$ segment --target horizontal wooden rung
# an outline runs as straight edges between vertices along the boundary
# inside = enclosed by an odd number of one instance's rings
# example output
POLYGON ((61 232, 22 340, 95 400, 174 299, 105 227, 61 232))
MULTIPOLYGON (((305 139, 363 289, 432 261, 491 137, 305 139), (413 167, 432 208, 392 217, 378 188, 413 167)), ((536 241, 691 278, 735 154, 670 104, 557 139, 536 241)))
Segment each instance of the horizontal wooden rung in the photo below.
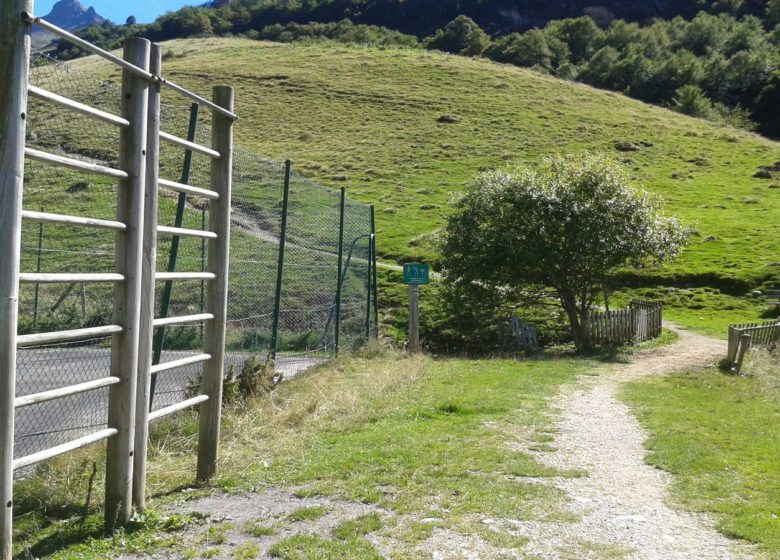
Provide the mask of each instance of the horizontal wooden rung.
POLYGON ((17 347, 23 347, 87 339, 95 338, 123 332, 123 327, 116 325, 105 326, 54 332, 30 334, 17 336, 17 347))
POLYGON ((196 355, 176 360, 169 361, 154 365, 151 368, 151 373, 158 373, 185 366, 208 361, 212 356, 208 354, 199 354, 196 355))
POLYGON ((121 379, 117 377, 108 377, 86 382, 70 386, 37 393, 16 398, 14 403, 16 408, 19 408, 70 396, 101 388, 106 387, 120 383, 121 379))
POLYGON ((193 280, 213 280, 217 277, 214 273, 206 272, 157 272, 155 275, 155 281, 167 281, 178 280, 182 281, 193 280))
POLYGON ((168 406, 159 410, 150 412, 148 418, 149 422, 156 420, 174 413, 197 405, 209 400, 209 395, 200 395, 175 404, 168 406))
POLYGON ((100 120, 107 123, 123 127, 129 127, 130 123, 128 120, 116 115, 89 106, 32 85, 28 85, 28 91, 31 96, 50 102, 54 104, 100 120))
POLYGON ((125 224, 121 222, 91 218, 40 212, 22 210, 22 217, 27 220, 50 223, 82 226, 123 231, 127 229, 125 224))
POLYGON ((26 157, 39 161, 83 171, 120 179, 125 179, 129 176, 126 172, 116 169, 71 158, 37 150, 25 146, 24 152, 26 157))
POLYGON ((217 234, 210 231, 196 230, 166 226, 161 226, 157 225, 157 233, 165 233, 185 237, 192 237, 208 239, 217 239, 217 234))
POLYGON ((174 325, 199 322, 213 319, 214 318, 213 314, 207 313, 202 313, 200 314, 196 314, 184 316, 159 318, 153 320, 153 326, 156 327, 174 325))
POLYGON ((193 186, 169 180, 162 178, 158 178, 158 185, 163 188, 177 192, 199 196, 208 199, 215 200, 219 198, 219 193, 214 191, 193 186))
POLYGON ((126 279, 124 275, 115 273, 97 273, 93 274, 85 273, 19 273, 19 281, 23 283, 85 283, 108 282, 122 282, 126 279))
POLYGON ((17 459, 13 460, 13 470, 15 470, 33 465, 43 461, 63 454, 104 440, 117 434, 117 430, 113 428, 108 428, 72 441, 17 459))
POLYGON ((189 141, 168 133, 161 131, 159 133, 160 139, 164 140, 168 142, 185 148, 193 152, 199 153, 216 159, 220 157, 219 152, 196 143, 189 141))

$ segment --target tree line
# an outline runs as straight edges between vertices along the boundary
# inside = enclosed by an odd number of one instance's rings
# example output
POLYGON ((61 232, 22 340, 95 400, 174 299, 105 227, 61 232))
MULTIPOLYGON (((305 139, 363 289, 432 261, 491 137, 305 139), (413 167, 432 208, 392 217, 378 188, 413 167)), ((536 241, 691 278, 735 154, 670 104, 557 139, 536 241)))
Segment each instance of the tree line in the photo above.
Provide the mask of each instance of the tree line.
MULTIPOLYGON (((127 36, 136 35, 159 41, 193 36, 234 35, 278 41, 324 40, 375 45, 394 45, 433 49, 468 56, 479 56, 503 63, 532 68, 559 77, 623 93, 646 102, 667 106, 683 113, 760 131, 767 136, 780 137, 780 112, 773 110, 780 96, 780 0, 645 0, 633 2, 603 2, 598 8, 579 6, 580 2, 485 0, 444 1, 440 0, 241 0, 186 8, 165 14, 149 25, 105 23, 84 29, 78 35, 104 48, 118 48, 127 36), (643 23, 614 18, 614 13, 634 15, 682 14, 669 19, 654 18, 643 23), (589 15, 548 20, 544 18, 578 11, 589 15), (511 32, 512 27, 526 27, 537 18, 541 25, 511 32), (441 27, 424 36, 433 24, 441 27), (523 10, 508 9, 523 4, 523 10)), ((61 43, 55 55, 68 59, 82 54, 79 48, 61 43)))

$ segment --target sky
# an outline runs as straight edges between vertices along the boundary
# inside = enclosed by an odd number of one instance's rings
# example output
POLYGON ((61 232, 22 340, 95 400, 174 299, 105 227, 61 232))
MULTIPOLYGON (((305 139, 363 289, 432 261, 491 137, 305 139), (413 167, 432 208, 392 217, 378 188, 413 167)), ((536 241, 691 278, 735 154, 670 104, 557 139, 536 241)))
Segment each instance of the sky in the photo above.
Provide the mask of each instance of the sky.
MULTIPOLYGON (((112 0, 79 0, 86 8, 93 6, 99 15, 109 19, 116 23, 124 23, 128 16, 134 15, 139 23, 150 23, 158 16, 166 12, 175 10, 185 5, 196 5, 203 4, 206 0, 136 0, 132 1, 112 0)), ((37 0, 33 3, 36 15, 43 16, 49 13, 56 0, 37 0)))

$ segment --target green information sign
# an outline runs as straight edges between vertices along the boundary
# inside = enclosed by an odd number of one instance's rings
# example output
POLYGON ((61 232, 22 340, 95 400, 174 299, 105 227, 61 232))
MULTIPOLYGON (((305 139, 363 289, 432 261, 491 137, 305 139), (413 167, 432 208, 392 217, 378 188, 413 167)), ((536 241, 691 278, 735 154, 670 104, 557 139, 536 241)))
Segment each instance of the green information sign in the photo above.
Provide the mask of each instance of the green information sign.
POLYGON ((404 284, 411 285, 425 285, 429 284, 429 265, 426 263, 405 263, 403 269, 403 278, 404 284))

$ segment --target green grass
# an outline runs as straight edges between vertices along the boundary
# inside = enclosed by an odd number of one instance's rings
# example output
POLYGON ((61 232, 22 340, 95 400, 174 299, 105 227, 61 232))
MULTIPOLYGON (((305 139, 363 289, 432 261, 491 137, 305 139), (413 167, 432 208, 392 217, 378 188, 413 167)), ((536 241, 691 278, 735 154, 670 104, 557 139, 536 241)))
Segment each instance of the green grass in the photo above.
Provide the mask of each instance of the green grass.
MULTIPOLYGON (((780 500, 780 403, 776 393, 766 392, 759 378, 727 376, 712 368, 699 371, 676 374, 633 382, 626 387, 623 397, 633 408, 649 436, 646 445, 649 451, 647 462, 674 474, 673 494, 675 501, 686 509, 714 513, 720 532, 756 543, 772 558, 780 556, 780 519, 777 508, 780 500)), ((771 376, 778 377, 776 361, 771 376)))
POLYGON ((380 516, 376 513, 370 513, 354 519, 343 522, 333 530, 333 535, 337 538, 343 540, 348 540, 352 538, 356 538, 378 530, 382 527, 382 521, 380 516))
POLYGON ((233 557, 237 560, 250 560, 258 557, 260 550, 259 546, 254 543, 245 543, 238 546, 233 552, 233 557))
POLYGON ((432 256, 428 235, 442 223, 451 192, 458 191, 478 170, 518 160, 533 161, 553 152, 589 150, 611 153, 627 162, 639 181, 666 198, 668 208, 695 226, 699 235, 679 264, 665 270, 662 276, 708 274, 751 279, 777 273, 776 242, 780 204, 774 193, 775 182, 751 177, 758 166, 771 164, 780 158, 779 145, 751 134, 686 117, 614 94, 552 79, 529 71, 486 61, 416 50, 319 45, 276 45, 236 39, 199 39, 168 43, 166 49, 185 55, 167 62, 166 72, 180 82, 205 92, 214 81, 236 86, 236 109, 243 119, 236 128, 237 142, 280 161, 291 156, 299 170, 332 187, 347 186, 353 198, 377 205, 381 251, 390 256, 432 256), (640 147, 635 152, 618 152, 615 147, 618 142, 631 142, 640 147), (456 123, 438 123, 441 115, 456 115, 456 123))
POLYGON ((326 515, 330 511, 327 507, 321 506, 308 506, 306 507, 302 507, 290 513, 287 517, 288 521, 292 522, 315 521, 326 515))
POLYGON ((263 523, 259 521, 257 522, 249 523, 244 529, 246 533, 254 537, 258 538, 263 537, 273 536, 278 532, 274 528, 263 524, 263 523))
POLYGON ((363 539, 351 539, 347 541, 329 540, 311 535, 297 535, 288 538, 276 544, 270 549, 269 554, 272 558, 279 558, 285 560, 307 560, 315 558, 322 560, 381 560, 382 556, 376 551, 372 545, 363 539))
POLYGON ((528 515, 523 505, 539 500, 555 503, 556 493, 537 485, 520 485, 501 476, 552 476, 560 473, 538 464, 532 456, 507 447, 518 431, 542 429, 549 424, 546 397, 556 393, 561 384, 593 366, 594 362, 559 360, 528 362, 447 360, 427 363, 413 382, 398 379, 378 394, 364 394, 361 366, 378 372, 378 381, 399 375, 396 367, 418 367, 415 362, 391 367, 386 363, 348 367, 336 380, 317 376, 300 384, 313 383, 300 397, 301 387, 281 387, 275 398, 295 406, 270 426, 275 426, 275 438, 256 437, 254 445, 234 449, 236 464, 247 465, 241 469, 228 468, 230 485, 236 484, 236 476, 246 484, 266 483, 305 486, 313 493, 379 505, 400 512, 425 511, 437 506, 459 516, 479 511, 487 515, 528 515), (332 392, 337 387, 346 391, 336 399, 358 399, 357 408, 342 416, 329 401, 332 392), (251 456, 273 458, 269 466, 258 469, 251 456))
MULTIPOLYGON (((522 477, 580 476, 580 472, 561 472, 539 464, 529 449, 548 444, 553 430, 550 399, 580 374, 595 374, 601 364, 594 360, 560 358, 529 361, 497 360, 481 361, 410 358, 380 352, 372 360, 355 357, 339 361, 284 384, 264 400, 227 409, 223 424, 219 474, 213 482, 217 489, 259 491, 269 487, 293 488, 295 496, 326 496, 332 499, 369 504, 388 510, 393 518, 386 522, 373 512, 337 525, 331 539, 295 537, 277 543, 278 557, 371 558, 373 553, 364 536, 370 533, 395 540, 400 551, 412 559, 415 546, 437 526, 511 547, 520 547, 524 541, 503 530, 486 535, 474 518, 545 519, 562 515, 566 497, 555 488, 523 481, 522 477)), ((75 484, 85 456, 64 456, 68 463, 53 466, 46 476, 35 477, 16 483, 17 512, 28 512, 17 521, 16 544, 21 559, 26 547, 39 556, 70 560, 85 550, 109 556, 128 550, 182 549, 177 532, 202 516, 168 518, 153 511, 181 495, 171 491, 193 481, 197 414, 183 414, 156 428, 152 438, 148 476, 152 515, 140 519, 120 540, 104 539, 100 534, 101 477, 97 478, 87 525, 80 522, 85 481, 75 484)), ((203 549, 224 548, 231 524, 206 525, 193 545, 203 549)), ((322 507, 307 506, 293 512, 283 523, 310 524, 329 511, 322 507)), ((239 529, 254 538, 272 537, 273 529, 260 520, 239 529)))

